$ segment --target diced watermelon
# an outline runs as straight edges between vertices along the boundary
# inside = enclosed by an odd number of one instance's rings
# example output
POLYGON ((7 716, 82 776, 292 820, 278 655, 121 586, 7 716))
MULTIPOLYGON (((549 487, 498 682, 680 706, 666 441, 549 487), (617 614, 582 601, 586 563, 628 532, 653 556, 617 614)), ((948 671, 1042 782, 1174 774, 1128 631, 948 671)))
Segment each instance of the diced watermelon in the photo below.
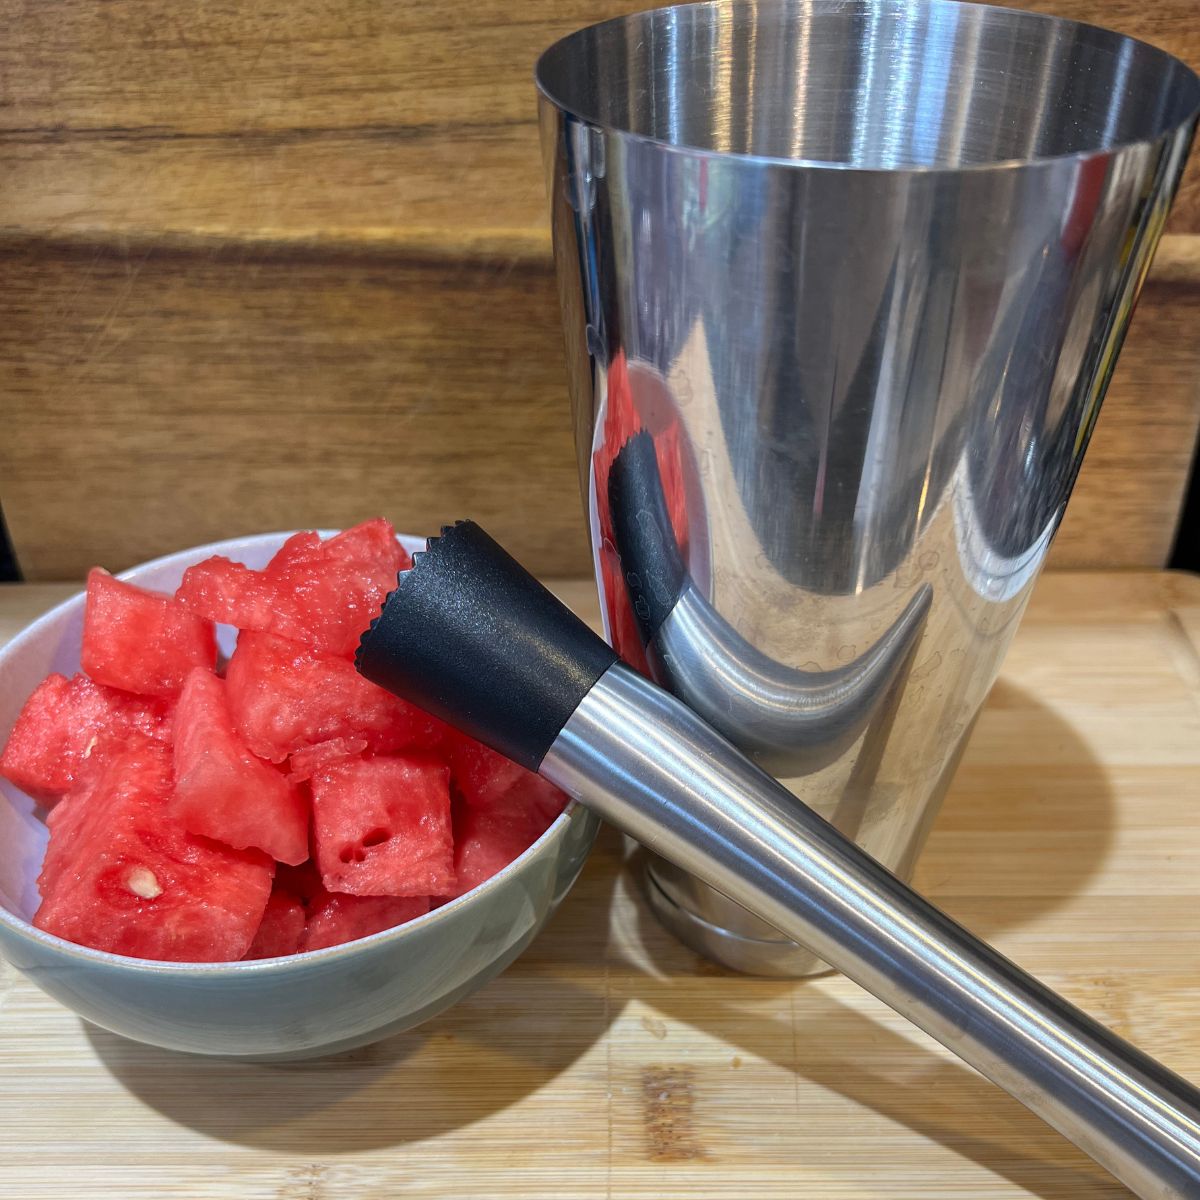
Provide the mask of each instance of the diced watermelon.
POLYGON ((454 731, 448 741, 453 783, 457 793, 468 806, 488 809, 503 800, 513 789, 519 789, 524 803, 551 819, 562 811, 567 799, 563 793, 546 780, 472 738, 458 731, 454 731))
POLYGON ((94 774, 113 750, 124 748, 130 740, 139 736, 165 740, 171 733, 171 705, 165 699, 137 696, 98 684, 81 673, 69 680, 55 673, 42 682, 23 707, 0 758, 0 773, 34 798, 51 805, 87 775, 94 774))
POLYGON ((317 864, 311 858, 298 866, 279 864, 276 870, 275 883, 277 890, 284 890, 297 897, 307 910, 316 897, 326 893, 317 864))
POLYGON ((235 961, 247 953, 260 922, 270 893, 273 865, 266 856, 252 851, 237 851, 185 833, 168 815, 166 805, 171 786, 170 750, 156 743, 148 743, 112 759, 87 793, 71 794, 50 815, 51 847, 39 884, 44 897, 33 923, 42 930, 92 948, 135 957, 173 961, 235 961))
POLYGON ((256 848, 287 864, 299 864, 308 857, 308 806, 302 792, 273 767, 253 756, 236 734, 226 698, 226 683, 208 671, 195 670, 188 678, 176 709, 174 751, 175 789, 167 808, 189 832, 208 837, 238 849, 256 848))
POLYGON ((49 838, 37 884, 39 894, 44 897, 50 894, 64 870, 69 869, 79 853, 80 840, 89 816, 94 812, 91 802, 106 774, 103 768, 85 777, 63 796, 47 816, 49 838))
POLYGON ((276 596, 276 589, 264 574, 239 563, 220 556, 214 556, 188 568, 175 595, 176 600, 193 612, 209 620, 242 628, 269 629, 274 619, 276 596))
POLYGON ((262 573, 216 557, 188 569, 176 595, 180 601, 209 619, 302 642, 323 653, 345 657, 354 654, 360 635, 379 612, 386 595, 395 587, 398 571, 412 564, 389 523, 379 519, 351 528, 323 543, 314 532, 299 533, 289 539, 262 573))
POLYGON ((373 752, 384 753, 415 745, 427 748, 437 745, 447 728, 435 718, 364 679, 347 660, 319 654, 307 646, 265 634, 243 631, 227 668, 228 698, 235 726, 251 751, 260 757, 278 763, 299 749, 337 738, 364 740, 373 752))
POLYGON ((298 898, 277 885, 272 891, 258 929, 250 946, 244 957, 248 959, 260 959, 289 955, 297 952, 304 934, 306 925, 305 909, 298 898))
POLYGON ((288 777, 294 782, 302 782, 308 780, 318 770, 325 766, 342 759, 360 757, 367 748, 366 739, 355 737, 337 737, 299 750, 290 755, 288 762, 288 777))
POLYGON ((138 694, 171 697, 177 696, 189 671, 196 667, 214 668, 216 657, 216 645, 212 623, 165 596, 120 581, 96 567, 88 575, 81 662, 84 671, 96 682, 138 694))
POLYGON ((450 751, 453 784, 457 793, 468 806, 476 808, 490 808, 505 800, 514 789, 519 790, 520 804, 531 808, 548 823, 562 811, 568 798, 551 783, 474 739, 458 731, 454 731, 450 751))
POLYGON ((474 807, 487 807, 500 798, 523 777, 532 775, 516 763, 456 729, 447 741, 454 788, 465 802, 474 807))
POLYGON ((360 896, 323 892, 310 905, 306 929, 301 944, 301 951, 311 951, 341 944, 386 930, 425 914, 429 908, 429 897, 360 896))
POLYGON ((327 890, 361 895, 422 896, 451 894, 455 888, 454 849, 447 767, 431 759, 382 757, 364 760, 348 760, 325 767, 311 778, 315 855, 327 890))
POLYGON ((446 894, 462 895, 501 870, 522 853, 550 826, 565 806, 568 798, 536 775, 528 781, 523 781, 486 807, 473 807, 464 803, 456 812, 456 839, 455 868, 457 879, 455 892, 446 894))
POLYGON ((392 551, 371 544, 372 535, 361 536, 357 530, 350 530, 321 545, 321 556, 309 559, 294 557, 285 565, 273 565, 269 576, 277 588, 276 617, 265 631, 305 642, 324 653, 345 656, 353 655, 362 632, 379 613, 389 592, 395 588, 400 561, 399 556, 404 554, 387 525, 392 551), (360 550, 372 552, 369 558, 349 557, 360 550))
POLYGON ((412 567, 411 557, 396 539, 395 531, 391 523, 382 518, 374 518, 343 531, 324 543, 324 549, 329 558, 349 562, 377 562, 385 566, 392 577, 391 587, 395 587, 395 574, 412 567))
MULTIPOLYGON (((262 572, 216 557, 189 570, 176 600, 120 582, 98 569, 89 576, 82 663, 95 678, 50 676, 29 699, 0 757, 0 772, 53 807, 48 818, 50 838, 38 884, 43 899, 34 924, 51 933, 103 950, 149 959, 204 962, 273 957, 340 944, 410 920, 494 874, 535 840, 561 810, 567 798, 537 776, 360 677, 347 657, 400 571, 412 565, 387 521, 365 522, 324 542, 312 531, 291 536, 262 572), (242 629, 224 680, 215 674, 214 619, 242 629)), ((618 396, 616 416, 630 419, 618 396)))
POLYGON ((289 569, 299 564, 318 560, 321 555, 322 540, 316 531, 301 531, 289 537, 268 563, 265 573, 271 579, 286 577, 289 569))

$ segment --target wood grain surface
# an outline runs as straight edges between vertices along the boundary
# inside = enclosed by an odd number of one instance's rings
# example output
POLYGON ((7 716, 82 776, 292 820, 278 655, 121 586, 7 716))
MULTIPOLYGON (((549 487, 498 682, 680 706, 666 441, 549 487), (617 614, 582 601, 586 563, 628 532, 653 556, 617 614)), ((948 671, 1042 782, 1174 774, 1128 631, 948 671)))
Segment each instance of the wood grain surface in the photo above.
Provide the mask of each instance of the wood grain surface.
MULTIPOLYGON (((733 976, 698 959, 659 930, 640 899, 621 839, 605 831, 575 890, 535 945, 505 975, 419 1030, 349 1054, 307 1064, 264 1066, 195 1059, 140 1046, 86 1026, 0 962, 0 1126, 5 1132, 0 1194, 6 1200, 158 1200, 169 1195, 221 1200, 445 1200, 687 1197, 840 1200, 1111 1200, 1128 1194, 1064 1140, 869 996, 837 976, 796 983, 733 976)), ((950 912, 1088 1011, 1187 1077, 1200 1080, 1200 816, 1200 581, 1182 575, 1057 573, 1043 577, 919 865, 917 884, 950 912)), ((25 585, 0 589, 0 641, 70 588, 25 585)), ((595 619, 591 583, 566 583, 559 593, 595 619)))
MULTIPOLYGON (((95 562, 116 570, 176 549, 219 538, 297 526, 338 527, 381 511, 407 532, 433 532, 446 521, 472 515, 535 571, 563 575, 590 569, 567 408, 557 307, 548 270, 519 264, 416 262, 382 256, 279 253, 247 249, 101 251, 78 247, 10 248, 0 255, 0 389, 6 418, 0 444, 0 499, 23 568, 30 579, 74 578, 95 562)), ((1137 566, 1167 561, 1200 417, 1200 288, 1167 283, 1146 288, 1052 560, 1059 566, 1137 566)))
MULTIPOLYGON (((243 0, 182 10, 168 0, 65 0, 39 5, 1 0, 8 35, 0 49, 0 148, 6 178, 0 224, 24 229, 185 230, 321 232, 329 225, 344 230, 383 230, 403 243, 408 228, 439 228, 453 247, 463 226, 546 239, 532 72, 538 53, 575 27, 645 7, 634 0, 535 0, 517 10, 506 0, 411 0, 401 5, 380 5, 368 0, 243 0)), ((1193 0, 1163 0, 1148 6, 1130 0, 1040 0, 1012 5, 1111 26, 1200 65, 1200 28, 1193 0)), ((1193 163, 1170 229, 1200 234, 1200 163, 1193 163)))
MULTIPOLYGON (((531 69, 537 52, 562 33, 635 6, 610 0, 525 5, 323 0, 176 7, 163 0, 62 0, 36 5, 0 0, 7 33, 0 50, 0 502, 28 579, 74 578, 96 560, 115 569, 210 538, 301 524, 336 525, 382 509, 402 527, 421 532, 469 512, 542 573, 581 573, 588 565, 566 409, 566 389, 538 154, 531 69)), ((1070 566, 1155 566, 1166 561, 1200 415, 1200 163, 1193 163, 1127 346, 1053 561, 1070 566)), ((1200 29, 1192 0, 1137 6, 1129 0, 1050 0, 1039 7, 1123 29, 1200 64, 1200 29)))

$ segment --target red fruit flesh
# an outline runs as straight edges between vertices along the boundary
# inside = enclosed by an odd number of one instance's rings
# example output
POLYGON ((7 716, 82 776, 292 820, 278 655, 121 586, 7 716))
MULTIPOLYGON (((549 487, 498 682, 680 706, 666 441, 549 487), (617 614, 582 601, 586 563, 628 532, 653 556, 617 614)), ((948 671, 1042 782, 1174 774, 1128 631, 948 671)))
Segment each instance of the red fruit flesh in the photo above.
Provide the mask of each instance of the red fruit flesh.
POLYGON ((451 894, 455 890, 454 849, 447 767, 432 760, 386 757, 359 761, 349 760, 323 768, 312 779, 315 857, 327 890, 361 895, 422 896, 451 894))
POLYGON ((299 948, 303 951, 311 951, 342 944, 386 930, 425 914, 429 908, 429 897, 358 896, 323 892, 310 904, 307 926, 299 948))
POLYGON ((169 961, 235 961, 247 953, 261 920, 270 892, 273 864, 261 853, 235 851, 184 832, 165 811, 172 778, 168 749, 151 743, 114 758, 88 789, 67 797, 50 815, 51 844, 39 883, 44 899, 33 920, 38 928, 80 944, 121 955, 169 961))
POLYGON ((465 802, 472 807, 488 807, 500 798, 523 777, 532 775, 518 764, 456 729, 448 740, 452 779, 455 789, 465 802))
POLYGON ((253 754, 278 763, 296 751, 336 738, 364 740, 372 752, 385 753, 414 745, 429 747, 440 741, 446 727, 432 717, 364 679, 347 660, 319 654, 307 646, 265 634, 243 631, 227 668, 228 698, 236 729, 253 754))
MULTIPOLYGON (((393 526, 383 518, 374 518, 341 532, 324 543, 324 551, 330 558, 354 562, 378 563, 393 575, 412 566, 411 558, 397 540, 393 526)), ((396 583, 393 577, 392 586, 396 583)))
MULTIPOLYGON (((49 806, 49 841, 38 883, 43 900, 33 923, 51 933, 105 951, 151 960, 210 962, 275 957, 342 944, 401 924, 485 881, 526 849, 560 814, 568 799, 544 780, 360 677, 348 657, 400 572, 412 564, 388 522, 377 518, 324 541, 313 531, 293 535, 261 571, 217 557, 189 569, 175 599, 123 583, 98 570, 89 576, 82 663, 96 678, 49 676, 28 700, 0 756, 0 772, 49 806), (241 630, 223 680, 215 672, 214 620, 241 630)), ((638 428, 638 418, 618 369, 606 433, 638 428)), ((669 500, 682 495, 681 475, 663 469, 669 500)), ((604 564, 619 577, 619 561, 611 554, 604 564)), ((667 462, 679 455, 666 435, 667 462)))
POLYGON ((379 519, 351 528, 323 543, 314 532, 292 535, 262 573, 216 557, 189 569, 177 594, 181 601, 208 618, 305 643, 324 654, 345 657, 352 656, 362 633, 378 613, 387 594, 395 587, 397 573, 412 563, 397 541, 390 523, 379 519))
POLYGON ((315 772, 330 764, 348 758, 360 757, 367 748, 366 739, 355 737, 349 738, 337 737, 299 750, 290 755, 288 762, 288 777, 294 782, 302 782, 310 779, 315 772))
POLYGON ((272 579, 284 578, 289 569, 299 564, 319 560, 322 552, 322 542, 319 534, 314 531, 303 531, 292 535, 275 554, 266 567, 265 574, 272 579))
POLYGON ((450 758, 455 789, 466 805, 473 808, 488 809, 509 801, 510 794, 516 792, 510 805, 530 809, 539 820, 544 819, 547 825, 562 811, 568 800, 566 795, 546 780, 463 733, 455 731, 450 758))
POLYGON ((260 924, 244 957, 249 960, 284 956, 297 953, 307 925, 305 910, 299 899, 276 885, 270 896, 260 924))
POLYGON ((179 693, 189 672, 196 667, 214 668, 216 647, 212 623, 168 597, 119 581, 96 567, 88 575, 81 661, 82 669, 97 683, 144 695, 174 697, 179 693))
POLYGON ((208 672, 197 670, 188 677, 176 711, 174 754, 175 788, 167 809, 190 832, 208 837, 237 849, 256 848, 287 864, 299 864, 308 857, 308 806, 304 797, 278 770, 255 757, 237 736, 227 702, 225 682, 208 672))
POLYGON ((279 865, 276 870, 275 885, 277 890, 283 890, 295 896, 307 909, 316 897, 325 893, 325 889, 315 862, 311 858, 299 866, 279 865))
POLYGON ((31 796, 50 806, 87 776, 94 775, 114 750, 123 750, 134 738, 168 739, 171 731, 171 706, 167 700, 134 695, 98 684, 81 673, 69 680, 58 674, 48 676, 29 698, 18 717, 0 759, 0 773, 31 796))
POLYGON ((274 616, 275 590, 263 574, 244 565, 219 556, 214 556, 188 568, 175 595, 176 600, 195 613, 209 620, 242 628, 269 628, 274 616))
POLYGON ((465 804, 457 810, 455 868, 457 879, 455 895, 460 895, 477 886, 504 868, 540 837, 562 811, 568 798, 560 791, 535 775, 521 782, 487 807, 475 807, 465 804))

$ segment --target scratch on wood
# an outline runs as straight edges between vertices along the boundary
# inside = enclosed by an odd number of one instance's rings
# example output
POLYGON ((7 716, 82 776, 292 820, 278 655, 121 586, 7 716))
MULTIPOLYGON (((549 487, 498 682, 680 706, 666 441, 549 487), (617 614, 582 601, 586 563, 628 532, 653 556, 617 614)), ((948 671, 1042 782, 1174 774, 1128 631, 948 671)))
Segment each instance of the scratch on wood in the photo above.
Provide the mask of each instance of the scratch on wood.
POLYGON ((606 1094, 607 1149, 606 1164, 606 1200, 612 1200, 613 1190, 613 1090, 612 1067, 612 1045, 613 1031, 611 1021, 611 964, 609 958, 609 951, 606 947, 604 971, 604 1009, 603 1013, 606 1065, 606 1076, 605 1080, 606 1094))
POLYGON ((657 1040, 662 1040, 666 1039, 668 1032, 666 1024, 661 1020, 655 1017, 643 1016, 641 1019, 641 1026, 657 1040))
POLYGON ((127 259, 124 263, 125 277, 110 305, 102 316, 99 326, 85 340, 83 346, 70 366, 71 373, 78 376, 83 370, 99 361, 123 339, 117 337, 106 348, 104 345, 115 325, 122 310, 132 293, 137 280, 152 251, 148 250, 132 264, 127 259))
POLYGON ((789 1001, 789 1013, 792 1037, 792 1068, 794 1105, 798 1115, 801 1111, 801 1102, 799 1060, 799 1040, 797 1026, 797 1017, 795 1000, 796 994, 796 988, 792 988, 788 993, 789 1001))
POLYGON ((327 1167, 322 1164, 311 1163, 291 1169, 287 1172, 277 1194, 278 1200, 323 1200, 328 1195, 325 1186, 327 1167))
POLYGON ((708 1157, 697 1140, 694 1114, 695 1102, 694 1095, 695 1073, 691 1068, 677 1065, 657 1065, 644 1068, 641 1078, 646 1157, 652 1162, 674 1162, 704 1159, 708 1157))

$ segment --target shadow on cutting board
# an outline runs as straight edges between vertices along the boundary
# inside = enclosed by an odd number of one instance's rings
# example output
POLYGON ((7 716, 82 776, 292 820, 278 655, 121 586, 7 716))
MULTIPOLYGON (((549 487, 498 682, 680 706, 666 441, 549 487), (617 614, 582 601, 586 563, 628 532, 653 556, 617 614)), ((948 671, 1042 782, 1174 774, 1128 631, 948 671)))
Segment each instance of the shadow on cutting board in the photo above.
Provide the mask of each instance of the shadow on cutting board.
MULTIPOLYGON (((752 1022, 737 995, 742 981, 735 973, 695 957, 664 934, 644 901, 625 945, 639 944, 667 978, 633 980, 629 988, 667 1020, 693 1026, 738 1050, 795 1073, 800 1087, 826 1090, 932 1141, 1042 1200, 1115 1200, 1132 1194, 1083 1153, 971 1068, 944 1057, 897 1018, 901 1033, 828 991, 825 983, 791 985, 755 979, 754 988, 781 986, 792 994, 789 1006, 752 1022), (682 981, 687 973, 707 975, 710 985, 701 998, 682 981)), ((994 688, 987 705, 993 717, 1036 732, 1038 746, 1053 746, 1056 767, 1042 771, 968 751, 947 796, 917 870, 915 885, 954 917, 989 941, 1069 902, 1103 866, 1113 843, 1114 797, 1105 770, 1074 728, 1024 690, 1003 682, 994 688), (1034 833, 1045 822, 1071 838, 1069 855, 1034 833), (1018 881, 1006 897, 1006 881, 1018 881)), ((879 1190, 879 1197, 897 1195, 895 1178, 879 1190)), ((993 740, 978 728, 974 737, 981 749, 993 740)), ((797 1126, 797 1139, 815 1136, 797 1126)))
MULTIPOLYGON (((244 1064, 173 1054, 85 1027, 98 1056, 130 1091, 172 1120, 228 1142, 313 1156, 334 1155, 426 1139, 482 1120, 544 1086, 602 1040, 630 1002, 649 1004, 667 1022, 689 1026, 743 1053, 795 1073, 801 1085, 826 1090, 942 1146, 1045 1200, 1097 1200, 1129 1194, 1088 1159, 984 1078, 832 995, 825 984, 742 978, 698 958, 659 928, 623 869, 628 853, 619 835, 605 829, 572 896, 520 962, 486 988, 419 1029, 330 1059, 282 1065, 244 1064)), ((988 705, 999 714, 1015 712, 1056 746, 1057 774, 1032 779, 1027 766, 992 765, 969 752, 940 816, 917 878, 950 912, 987 938, 1033 920, 1078 893, 1103 863, 1112 840, 1113 800, 1104 771, 1071 726, 1012 685, 1000 685, 988 705), (1011 901, 982 903, 993 883, 1029 874, 1030 829, 1045 806, 1070 809, 1072 853, 1052 856, 1033 896, 1028 886, 1014 888, 1011 901), (978 880, 978 898, 965 891, 960 873, 978 880)), ((647 1133, 644 1156, 657 1160, 653 1138, 647 1133)), ((797 1144, 813 1135, 797 1120, 797 1144)), ((719 1098, 707 1103, 719 1121, 719 1098)), ((707 1091, 703 1073, 694 1086, 707 1091)))
POLYGON ((612 893, 621 872, 608 853, 594 851, 570 897, 518 963, 479 991, 418 1028, 338 1055, 298 1062, 258 1063, 182 1054, 131 1041, 85 1022, 80 1022, 97 1055, 116 1078, 137 1097, 172 1120, 212 1137, 243 1145, 315 1156, 344 1154, 429 1139, 476 1122, 513 1105, 554 1078, 603 1037, 611 1013, 602 984, 608 950, 612 893), (558 959, 577 955, 588 967, 568 980, 537 965, 554 961, 556 948, 570 946, 558 959))

